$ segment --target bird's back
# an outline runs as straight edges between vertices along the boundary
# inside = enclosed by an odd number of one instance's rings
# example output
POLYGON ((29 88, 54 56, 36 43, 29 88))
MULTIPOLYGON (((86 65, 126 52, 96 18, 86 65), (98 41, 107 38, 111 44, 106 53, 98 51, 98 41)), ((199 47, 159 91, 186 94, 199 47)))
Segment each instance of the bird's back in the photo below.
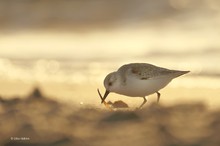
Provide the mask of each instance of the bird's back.
POLYGON ((136 79, 145 80, 152 78, 165 77, 171 76, 169 77, 171 78, 175 78, 189 72, 190 71, 184 71, 172 70, 156 66, 151 64, 145 63, 130 63, 132 64, 127 64, 120 67, 117 72, 118 72, 123 82, 127 82, 126 81, 127 76, 131 76, 130 75, 135 76, 138 78, 136 79))

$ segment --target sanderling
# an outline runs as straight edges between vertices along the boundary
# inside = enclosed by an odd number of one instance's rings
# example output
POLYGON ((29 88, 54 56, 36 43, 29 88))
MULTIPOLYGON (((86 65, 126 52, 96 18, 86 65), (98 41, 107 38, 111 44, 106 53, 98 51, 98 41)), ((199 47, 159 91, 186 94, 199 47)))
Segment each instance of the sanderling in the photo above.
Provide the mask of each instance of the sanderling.
POLYGON ((145 97, 154 93, 157 93, 157 101, 158 103, 160 99, 160 95, 159 90, 163 88, 175 78, 184 74, 188 73, 190 71, 186 71, 172 70, 156 66, 151 64, 143 63, 130 63, 132 64, 127 64, 122 66, 115 72, 113 72, 107 75, 104 80, 104 85, 106 89, 106 91, 103 97, 101 95, 99 91, 98 89, 98 91, 102 101, 100 102, 106 104, 105 100, 109 93, 112 92, 132 97, 142 97, 144 100, 140 106, 138 107, 141 108, 147 101, 145 97))

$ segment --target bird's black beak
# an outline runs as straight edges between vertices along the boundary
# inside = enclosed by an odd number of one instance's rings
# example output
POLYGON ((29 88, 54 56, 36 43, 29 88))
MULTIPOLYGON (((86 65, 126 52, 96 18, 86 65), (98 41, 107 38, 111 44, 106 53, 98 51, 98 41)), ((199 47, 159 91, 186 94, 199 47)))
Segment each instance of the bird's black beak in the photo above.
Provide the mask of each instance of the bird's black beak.
POLYGON ((107 90, 106 91, 102 99, 101 103, 103 103, 110 92, 107 90))

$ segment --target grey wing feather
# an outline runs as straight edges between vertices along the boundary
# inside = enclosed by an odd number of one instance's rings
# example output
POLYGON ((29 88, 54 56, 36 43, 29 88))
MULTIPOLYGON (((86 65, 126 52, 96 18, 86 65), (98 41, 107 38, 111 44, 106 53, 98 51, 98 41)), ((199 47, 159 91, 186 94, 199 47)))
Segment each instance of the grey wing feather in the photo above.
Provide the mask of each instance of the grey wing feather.
POLYGON ((127 75, 130 74, 134 75, 138 78, 142 80, 146 80, 152 78, 156 76, 161 76, 178 72, 181 72, 179 71, 166 69, 166 68, 157 67, 157 66, 145 63, 132 63, 134 64, 130 64, 124 65, 118 69, 118 72, 120 72, 121 76, 123 82, 126 82, 127 75))

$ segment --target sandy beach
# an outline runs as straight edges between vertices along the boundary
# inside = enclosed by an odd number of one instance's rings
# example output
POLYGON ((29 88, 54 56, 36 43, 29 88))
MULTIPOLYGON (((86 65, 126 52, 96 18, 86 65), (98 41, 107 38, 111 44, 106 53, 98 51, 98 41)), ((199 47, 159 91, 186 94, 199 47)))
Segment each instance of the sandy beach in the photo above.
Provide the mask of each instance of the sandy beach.
POLYGON ((216 96, 217 91, 211 90, 199 90, 176 89, 170 88, 162 90, 163 96, 160 104, 156 104, 156 99, 153 95, 149 97, 149 102, 145 105, 143 109, 138 110, 134 107, 141 103, 141 99, 132 99, 124 97, 116 97, 113 95, 107 100, 113 101, 121 100, 129 105, 129 108, 116 108, 112 111, 100 104, 100 100, 96 91, 91 88, 69 87, 72 91, 73 99, 68 98, 70 91, 64 87, 56 85, 32 89, 23 83, 23 86, 17 86, 17 93, 13 90, 17 96, 10 96, 6 92, 10 89, 0 88, 5 89, 5 96, 1 96, 0 101, 0 134, 1 136, 0 145, 7 146, 71 146, 75 145, 80 146, 114 146, 126 145, 131 146, 135 145, 142 146, 150 145, 159 146, 217 146, 220 142, 218 137, 219 133, 219 121, 220 109, 211 106, 219 107, 218 101, 211 102, 211 99, 203 102, 197 98, 201 97, 205 98, 216 96), (84 96, 91 95, 86 102, 84 96), (18 92, 20 88, 27 93, 18 92), (66 99, 61 99, 63 94, 66 99), (194 96, 196 99, 189 99, 194 96), (61 88, 63 92, 59 94, 61 88), (81 89, 88 91, 85 93, 81 89), (78 100, 73 97, 78 96, 78 100), (208 96, 204 94, 206 92, 208 96))

